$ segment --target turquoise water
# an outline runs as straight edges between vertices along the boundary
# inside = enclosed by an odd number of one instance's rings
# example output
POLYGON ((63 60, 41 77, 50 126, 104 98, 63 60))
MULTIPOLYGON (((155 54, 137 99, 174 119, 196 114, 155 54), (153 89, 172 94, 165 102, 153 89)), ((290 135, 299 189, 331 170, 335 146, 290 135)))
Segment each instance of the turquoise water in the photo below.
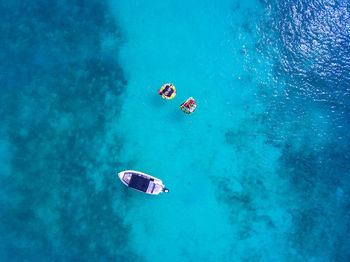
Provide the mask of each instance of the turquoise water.
POLYGON ((148 3, 140 1, 61 1, 57 3, 38 0, 29 3, 14 1, 0 4, 1 22, 0 80, 2 92, 0 111, 2 122, 0 126, 0 203, 2 214, 0 220, 0 257, 2 261, 349 261, 350 205, 349 153, 350 51, 349 4, 345 1, 324 2, 292 1, 214 1, 155 1, 148 3), (115 174, 126 169, 138 170, 162 179, 171 192, 157 196, 148 196, 124 187, 115 174), (176 86, 177 96, 167 102, 158 95, 159 87, 169 82, 176 86), (194 114, 185 115, 178 106, 192 95, 199 106, 194 114))

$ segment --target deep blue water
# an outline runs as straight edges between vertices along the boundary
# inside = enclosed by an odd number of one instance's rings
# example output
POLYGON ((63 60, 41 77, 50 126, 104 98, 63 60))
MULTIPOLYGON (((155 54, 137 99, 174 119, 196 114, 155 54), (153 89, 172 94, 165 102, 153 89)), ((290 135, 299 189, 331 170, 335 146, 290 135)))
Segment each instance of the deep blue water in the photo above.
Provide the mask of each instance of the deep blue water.
POLYGON ((27 2, 13 0, 8 2, 0 1, 0 89, 0 209, 0 261, 7 261, 331 261, 350 261, 350 132, 350 3, 346 1, 224 1, 218 4, 210 1, 179 3, 175 1, 156 1, 147 4, 134 1, 65 0, 57 2, 38 0, 27 2), (114 174, 124 169, 137 169, 161 178, 171 190, 169 194, 152 198, 124 188, 114 174), (162 101, 157 94, 158 87, 167 82, 175 82, 177 97, 172 101, 162 101), (196 114, 184 116, 177 106, 189 95, 199 100, 196 114))

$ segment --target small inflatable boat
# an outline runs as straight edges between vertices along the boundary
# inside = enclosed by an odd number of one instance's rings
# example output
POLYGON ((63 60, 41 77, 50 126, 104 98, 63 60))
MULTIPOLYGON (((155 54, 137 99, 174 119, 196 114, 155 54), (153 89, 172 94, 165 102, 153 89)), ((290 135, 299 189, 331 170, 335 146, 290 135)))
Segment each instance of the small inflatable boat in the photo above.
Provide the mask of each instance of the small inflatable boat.
POLYGON ((181 110, 187 114, 189 114, 193 113, 196 109, 197 105, 194 99, 192 98, 194 97, 191 97, 189 98, 184 102, 180 105, 181 110))
POLYGON ((175 97, 176 93, 176 91, 175 86, 169 83, 165 84, 164 84, 158 92, 164 99, 168 99, 169 100, 175 97))
POLYGON ((119 173, 118 174, 119 177, 122 182, 127 186, 139 191, 149 194, 153 195, 157 195, 163 192, 167 193, 170 191, 166 188, 165 188, 161 180, 141 172, 131 170, 127 170, 119 173))

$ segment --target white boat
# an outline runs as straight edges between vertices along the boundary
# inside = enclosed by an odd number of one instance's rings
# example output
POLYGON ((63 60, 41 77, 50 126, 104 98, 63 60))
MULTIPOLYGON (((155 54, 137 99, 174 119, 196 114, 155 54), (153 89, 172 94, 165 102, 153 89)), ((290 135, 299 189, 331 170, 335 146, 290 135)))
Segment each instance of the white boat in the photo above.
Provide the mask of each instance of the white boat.
POLYGON ((132 170, 127 170, 125 171, 119 172, 118 175, 120 179, 125 185, 134 189, 148 194, 157 195, 163 192, 168 193, 169 191, 163 184, 161 180, 144 173, 132 170))

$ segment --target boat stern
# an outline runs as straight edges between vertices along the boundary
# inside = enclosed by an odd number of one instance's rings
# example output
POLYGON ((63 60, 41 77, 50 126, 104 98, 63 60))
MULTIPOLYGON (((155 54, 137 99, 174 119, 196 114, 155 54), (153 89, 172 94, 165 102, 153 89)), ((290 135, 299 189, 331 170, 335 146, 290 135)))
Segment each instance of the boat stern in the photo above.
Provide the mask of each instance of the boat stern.
POLYGON ((155 183, 151 194, 156 195, 157 195, 163 192, 164 185, 163 185, 160 183, 155 183))

